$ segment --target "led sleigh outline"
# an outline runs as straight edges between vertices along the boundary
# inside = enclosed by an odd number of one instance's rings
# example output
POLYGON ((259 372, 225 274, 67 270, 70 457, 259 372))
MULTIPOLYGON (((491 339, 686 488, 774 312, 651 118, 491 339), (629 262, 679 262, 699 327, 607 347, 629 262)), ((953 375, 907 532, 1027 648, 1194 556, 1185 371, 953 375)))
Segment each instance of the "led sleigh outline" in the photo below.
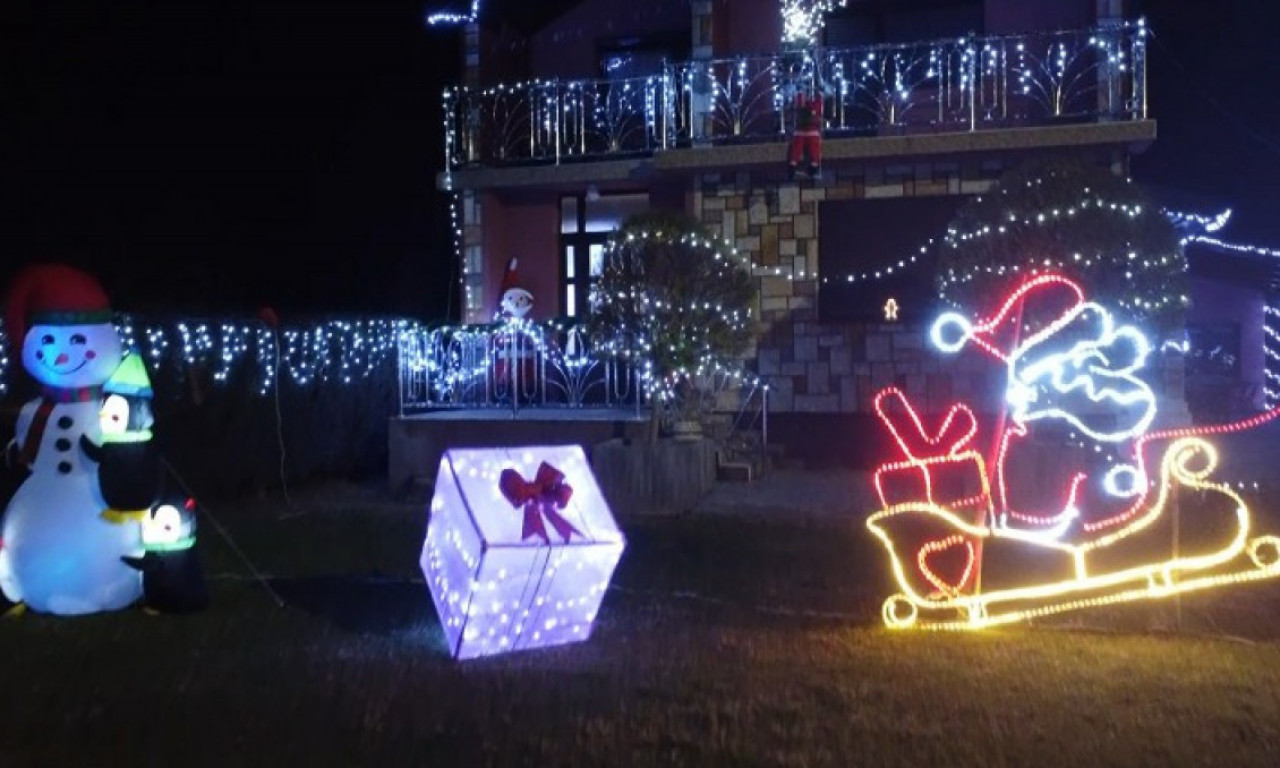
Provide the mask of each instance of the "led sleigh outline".
POLYGON ((1219 493, 1235 503, 1236 530, 1228 545, 1204 555, 1174 558, 1107 573, 1091 574, 1086 555, 1103 544, 1072 545, 1011 530, 974 525, 935 503, 906 502, 872 514, 866 526, 880 539, 890 553, 893 572, 901 593, 888 597, 883 606, 884 621, 890 628, 978 629, 1076 609, 1172 595, 1280 575, 1280 536, 1266 535, 1249 539, 1250 515, 1244 500, 1227 486, 1205 480, 1216 464, 1216 453, 1208 442, 1192 436, 1173 443, 1162 458, 1162 485, 1146 522, 1150 523, 1163 514, 1175 482, 1191 488, 1219 493), (983 594, 965 595, 944 592, 942 597, 925 596, 916 590, 886 525, 892 518, 912 515, 932 516, 964 536, 979 540, 1004 539, 1069 556, 1073 563, 1076 576, 1056 582, 995 590, 983 594), (1204 571, 1226 564, 1244 552, 1253 566, 1247 569, 1177 580, 1180 574, 1204 571), (953 620, 922 619, 921 611, 957 611, 964 617, 953 620), (994 612, 991 608, 1021 601, 1040 601, 1037 605, 994 612), (1118 591, 1092 597, 1082 595, 1108 587, 1118 591), (1206 466, 1194 470, 1189 464, 1201 456, 1206 466))

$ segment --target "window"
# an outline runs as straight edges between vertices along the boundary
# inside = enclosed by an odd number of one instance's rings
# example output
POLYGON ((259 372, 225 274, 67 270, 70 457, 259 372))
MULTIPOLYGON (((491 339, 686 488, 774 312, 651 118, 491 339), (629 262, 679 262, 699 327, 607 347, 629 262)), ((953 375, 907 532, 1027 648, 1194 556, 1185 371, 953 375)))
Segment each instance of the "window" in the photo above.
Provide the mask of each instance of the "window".
MULTIPOLYGON (((463 273, 462 277, 464 317, 469 317, 482 309, 484 300, 483 248, 481 242, 469 241, 463 245, 463 273)), ((465 232, 478 232, 482 214, 482 206, 480 200, 472 192, 467 192, 461 197, 462 221, 465 232)))
POLYGON ((464 277, 465 307, 468 312, 478 311, 482 308, 484 295, 482 267, 483 261, 483 248, 479 245, 467 245, 465 249, 465 266, 464 277))
POLYGON ((621 227, 630 216, 647 211, 649 204, 647 192, 626 194, 565 196, 561 200, 561 295, 564 314, 569 317, 580 317, 589 310, 590 290, 604 271, 606 245, 610 233, 621 227))

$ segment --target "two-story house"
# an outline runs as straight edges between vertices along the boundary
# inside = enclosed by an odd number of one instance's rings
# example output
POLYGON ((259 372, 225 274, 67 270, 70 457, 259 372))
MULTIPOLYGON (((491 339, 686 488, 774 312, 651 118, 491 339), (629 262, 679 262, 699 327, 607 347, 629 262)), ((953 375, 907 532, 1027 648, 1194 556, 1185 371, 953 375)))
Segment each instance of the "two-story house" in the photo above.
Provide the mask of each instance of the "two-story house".
POLYGON ((964 373, 922 362, 919 329, 934 295, 929 244, 968 197, 985 192, 1002 172, 1031 157, 1064 153, 1126 174, 1129 159, 1157 136, 1146 105, 1146 29, 1121 0, 850 0, 843 4, 779 0, 584 0, 525 37, 483 15, 464 27, 464 82, 445 93, 445 144, 438 186, 453 193, 464 322, 483 323, 494 318, 505 265, 517 255, 524 286, 536 296, 534 319, 579 317, 588 312, 591 282, 600 272, 607 235, 633 213, 653 209, 684 210, 748 255, 759 286, 758 337, 747 364, 768 386, 772 439, 813 460, 859 450, 874 391, 895 382, 933 409, 944 408, 964 373), (823 156, 819 175, 792 177, 787 164, 793 97, 803 90, 823 97, 823 156), (796 41, 783 12, 817 5, 831 9, 813 16, 809 39, 796 41))

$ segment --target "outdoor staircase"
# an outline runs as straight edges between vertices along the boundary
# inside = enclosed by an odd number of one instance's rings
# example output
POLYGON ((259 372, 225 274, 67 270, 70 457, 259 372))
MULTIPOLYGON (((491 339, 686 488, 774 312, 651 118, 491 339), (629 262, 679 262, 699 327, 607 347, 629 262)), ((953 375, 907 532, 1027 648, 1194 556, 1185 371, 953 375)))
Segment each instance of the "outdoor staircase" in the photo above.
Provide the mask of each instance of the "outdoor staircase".
POLYGON ((781 455, 780 447, 775 451, 772 445, 767 452, 761 450, 761 434, 756 431, 733 429, 733 419, 727 414, 713 414, 704 426, 717 445, 716 456, 717 480, 723 482, 751 482, 767 473, 771 466, 776 466, 774 459, 781 455))

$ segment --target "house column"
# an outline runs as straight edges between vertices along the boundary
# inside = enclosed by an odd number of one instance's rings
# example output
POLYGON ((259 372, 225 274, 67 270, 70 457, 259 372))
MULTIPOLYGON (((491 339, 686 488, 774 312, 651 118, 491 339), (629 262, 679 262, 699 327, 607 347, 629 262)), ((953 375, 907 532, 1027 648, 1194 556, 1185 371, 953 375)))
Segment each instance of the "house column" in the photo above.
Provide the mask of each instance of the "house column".
POLYGON ((480 40, 481 36, 480 25, 476 20, 465 24, 463 40, 463 84, 469 88, 478 88, 480 84, 480 40))
MULTIPOLYGON (((1108 47, 1107 56, 1101 59, 1097 68, 1096 111, 1101 118, 1121 118, 1126 110, 1123 70, 1118 67, 1112 59, 1119 51, 1127 54, 1123 29, 1124 20, 1123 13, 1124 0, 1096 0, 1096 24, 1102 42, 1108 47)), ((1128 62, 1129 69, 1134 62, 1128 62)))
MULTIPOLYGON (((456 194, 453 213, 459 260, 461 305, 460 317, 463 323, 485 322, 481 311, 484 300, 483 236, 480 197, 473 191, 467 190, 456 194)), ((480 71, 481 56, 480 52, 481 26, 474 20, 464 25, 462 59, 462 86, 466 89, 479 89, 481 84, 480 71)), ((469 111, 463 118, 463 126, 454 126, 464 131, 464 157, 473 161, 479 154, 479 114, 474 112, 469 100, 463 99, 464 108, 469 111)))
POLYGON ((697 144, 713 133, 712 121, 714 105, 712 91, 712 74, 708 65, 713 56, 713 17, 712 0, 691 0, 692 41, 690 64, 691 89, 690 98, 690 137, 697 144))

